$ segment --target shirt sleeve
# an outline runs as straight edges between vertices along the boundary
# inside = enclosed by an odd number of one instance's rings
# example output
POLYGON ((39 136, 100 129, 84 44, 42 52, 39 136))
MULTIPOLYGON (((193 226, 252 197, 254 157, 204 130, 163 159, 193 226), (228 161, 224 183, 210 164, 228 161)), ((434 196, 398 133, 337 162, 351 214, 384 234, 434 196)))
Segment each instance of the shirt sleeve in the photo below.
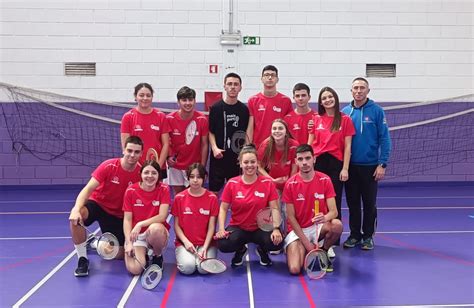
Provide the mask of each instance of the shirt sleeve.
POLYGON ((384 163, 386 164, 388 162, 391 151, 392 146, 391 144, 391 140, 387 123, 385 115, 383 109, 380 109, 380 112, 378 116, 378 122, 377 120, 378 130, 378 134, 380 149, 380 154, 379 163, 384 163))
POLYGON ((128 112, 124 114, 121 121, 121 125, 120 132, 122 133, 126 133, 131 134, 130 124, 131 118, 130 120, 129 112, 128 112))
POLYGON ((218 200, 217 197, 211 196, 210 201, 210 216, 217 217, 219 212, 218 200))
POLYGON ((125 193, 124 198, 122 210, 125 212, 132 212, 132 206, 133 190, 129 189, 127 189, 125 193))

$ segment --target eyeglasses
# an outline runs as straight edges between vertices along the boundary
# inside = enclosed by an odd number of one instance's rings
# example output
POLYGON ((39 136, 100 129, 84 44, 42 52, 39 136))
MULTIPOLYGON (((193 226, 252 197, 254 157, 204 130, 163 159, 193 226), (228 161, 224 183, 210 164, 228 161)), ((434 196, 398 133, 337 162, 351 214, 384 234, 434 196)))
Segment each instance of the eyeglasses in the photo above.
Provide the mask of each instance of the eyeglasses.
POLYGON ((263 77, 266 78, 276 78, 277 76, 277 74, 273 73, 267 73, 263 74, 263 77))

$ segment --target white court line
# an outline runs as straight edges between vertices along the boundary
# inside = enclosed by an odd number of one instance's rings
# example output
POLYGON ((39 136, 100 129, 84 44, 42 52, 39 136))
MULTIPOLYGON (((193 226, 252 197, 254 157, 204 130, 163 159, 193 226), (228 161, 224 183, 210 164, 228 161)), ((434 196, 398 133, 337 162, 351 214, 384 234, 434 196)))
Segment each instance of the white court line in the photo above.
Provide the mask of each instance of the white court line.
POLYGON ((57 272, 76 254, 75 250, 73 250, 66 258, 51 271, 38 283, 29 291, 18 301, 13 305, 13 308, 17 308, 25 302, 30 297, 44 284, 57 272))
MULTIPOLYGON (((141 275, 135 275, 131 281, 125 292, 122 297, 118 305, 118 307, 124 307, 124 306, 128 300, 134 288, 137 283, 137 281, 140 276, 141 275)), ((173 215, 169 214, 166 220, 167 223, 169 223, 173 215)), ((168 239, 168 245, 170 241, 168 239)), ((167 247, 163 248, 166 249, 167 247)))
POLYGON ((0 215, 39 215, 60 214, 68 214, 71 212, 0 212, 0 215))
POLYGON ((250 266, 250 260, 249 256, 250 254, 248 250, 245 260, 246 258, 246 264, 247 278, 248 284, 249 298, 249 302, 250 308, 255 308, 253 291, 252 276, 250 266))
MULTIPOLYGON (((27 300, 44 284, 57 272, 77 253, 74 249, 70 254, 66 257, 51 271, 39 282, 31 289, 18 301, 11 307, 16 308, 17 308, 27 300)), ((100 229, 98 228, 93 232, 95 236, 100 229)))
POLYGON ((131 282, 126 290, 117 306, 117 307, 121 308, 126 306, 125 305, 139 279, 139 275, 135 275, 137 276, 134 276, 131 282))

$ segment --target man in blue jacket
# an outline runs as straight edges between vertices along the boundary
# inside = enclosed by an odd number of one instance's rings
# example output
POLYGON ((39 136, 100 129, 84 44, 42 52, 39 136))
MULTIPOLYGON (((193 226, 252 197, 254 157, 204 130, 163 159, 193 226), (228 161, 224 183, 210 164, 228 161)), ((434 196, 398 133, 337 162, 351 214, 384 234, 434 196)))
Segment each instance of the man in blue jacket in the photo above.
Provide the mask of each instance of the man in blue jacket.
POLYGON ((373 236, 375 232, 377 221, 377 211, 376 204, 378 181, 383 179, 391 150, 391 142, 388 127, 383 109, 372 100, 367 97, 370 90, 368 81, 361 77, 353 79, 351 91, 353 98, 351 104, 343 108, 342 112, 350 116, 354 124, 356 132, 352 140, 352 151, 349 170, 349 179, 345 184, 346 197, 349 213, 350 235, 343 244, 345 248, 352 248, 361 243, 361 249, 370 250, 374 248, 373 236), (361 198, 363 202, 363 223, 361 212, 361 198))

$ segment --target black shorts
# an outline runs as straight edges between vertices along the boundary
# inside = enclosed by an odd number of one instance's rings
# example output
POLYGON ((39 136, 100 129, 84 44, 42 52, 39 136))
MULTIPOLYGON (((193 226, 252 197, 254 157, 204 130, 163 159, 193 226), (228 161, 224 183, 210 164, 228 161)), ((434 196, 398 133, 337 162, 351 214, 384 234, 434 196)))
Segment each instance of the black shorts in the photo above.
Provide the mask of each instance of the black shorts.
POLYGON ((120 247, 124 245, 125 239, 123 231, 123 218, 119 218, 108 213, 96 202, 92 200, 87 200, 85 206, 89 213, 88 218, 84 222, 85 225, 88 226, 97 221, 99 224, 102 233, 109 232, 115 235, 120 243, 120 247))
POLYGON ((238 163, 237 156, 232 155, 230 156, 225 156, 221 159, 215 159, 214 157, 210 157, 209 174, 209 190, 215 192, 219 192, 224 185, 226 181, 233 177, 240 175, 240 167, 238 163))

